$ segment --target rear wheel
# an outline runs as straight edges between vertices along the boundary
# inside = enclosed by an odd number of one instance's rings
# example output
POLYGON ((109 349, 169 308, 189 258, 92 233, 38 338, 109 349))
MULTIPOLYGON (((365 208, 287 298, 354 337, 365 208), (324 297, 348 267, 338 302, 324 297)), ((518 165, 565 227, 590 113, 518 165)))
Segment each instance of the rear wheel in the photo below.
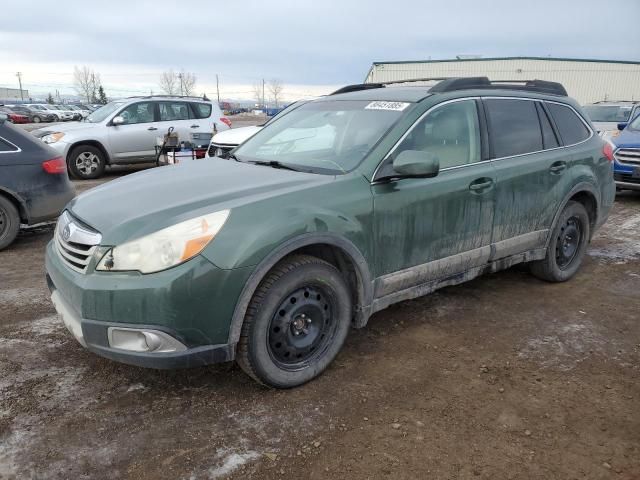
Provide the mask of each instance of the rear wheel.
POLYGON ((256 291, 247 310, 238 347, 238 363, 245 372, 262 384, 278 388, 291 388, 305 383, 319 375, 327 368, 342 347, 350 326, 352 305, 349 289, 339 271, 332 265, 316 257, 297 255, 285 259, 269 272, 256 291))
POLYGON ((19 231, 20 219, 18 211, 14 204, 9 200, 6 197, 0 196, 0 250, 4 249, 14 241, 19 231))
POLYGON ((69 170, 74 177, 80 179, 92 179, 99 178, 103 173, 106 165, 104 155, 100 149, 90 145, 81 145, 74 148, 70 153, 67 160, 69 170))
POLYGON ((531 272, 540 279, 551 282, 560 282, 568 280, 573 277, 580 267, 585 254, 590 234, 590 225, 588 213, 582 204, 571 200, 563 210, 553 231, 547 250, 545 259, 531 263, 531 272))

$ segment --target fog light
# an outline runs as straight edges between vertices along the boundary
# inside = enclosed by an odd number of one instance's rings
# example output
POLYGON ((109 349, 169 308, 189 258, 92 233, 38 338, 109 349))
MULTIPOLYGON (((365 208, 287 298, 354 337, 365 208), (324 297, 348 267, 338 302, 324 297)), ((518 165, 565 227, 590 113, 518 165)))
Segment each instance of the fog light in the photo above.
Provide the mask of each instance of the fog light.
POLYGON ((137 352, 162 353, 176 352, 186 350, 186 346, 176 339, 168 334, 158 330, 140 329, 136 329, 116 327, 108 327, 108 339, 110 347, 125 350, 137 352))

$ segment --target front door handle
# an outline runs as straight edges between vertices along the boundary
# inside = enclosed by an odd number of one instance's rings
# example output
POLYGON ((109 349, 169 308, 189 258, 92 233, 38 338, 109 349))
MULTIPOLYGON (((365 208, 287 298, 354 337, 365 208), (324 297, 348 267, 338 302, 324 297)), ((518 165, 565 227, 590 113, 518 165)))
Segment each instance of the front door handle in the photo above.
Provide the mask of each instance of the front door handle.
POLYGON ((149 127, 147 130, 152 131, 159 130, 155 127, 151 127, 153 126, 149 127))
POLYGON ((549 169, 549 171, 553 174, 559 174, 563 172, 567 167, 567 166, 566 162, 562 161, 557 161, 559 162, 554 162, 549 169))
POLYGON ((494 183, 492 179, 484 177, 475 180, 469 185, 469 189, 474 193, 482 193, 492 187, 494 183))
POLYGON ((194 124, 193 126, 192 124, 190 128, 199 128, 200 126, 201 125, 194 124))

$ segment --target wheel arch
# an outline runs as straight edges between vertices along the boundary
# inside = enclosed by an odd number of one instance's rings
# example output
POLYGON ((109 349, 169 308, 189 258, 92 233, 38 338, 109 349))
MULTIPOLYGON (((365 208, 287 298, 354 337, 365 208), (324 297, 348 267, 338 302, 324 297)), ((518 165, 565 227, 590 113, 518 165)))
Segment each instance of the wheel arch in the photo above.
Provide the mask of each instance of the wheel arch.
POLYGON ((0 195, 12 202, 17 209, 20 217, 21 222, 25 224, 29 224, 30 218, 27 206, 25 200, 16 193, 4 187, 0 187, 0 195))
POLYGON ((554 216, 553 222, 551 226, 545 247, 548 247, 552 233, 556 226, 562 212, 566 206, 571 201, 577 201, 584 205, 589 216, 590 230, 590 241, 598 221, 598 217, 600 210, 600 198, 597 189, 592 183, 582 182, 573 187, 565 196, 554 216))
POLYGON ((75 148, 80 146, 87 145, 92 146, 99 149, 104 156, 106 165, 110 163, 110 157, 108 152, 104 145, 100 141, 96 140, 81 140, 76 142, 75 142, 69 147, 66 160, 68 165, 72 153, 75 148))
POLYGON ((236 344, 239 340, 246 311, 253 296, 260 283, 265 276, 278 262, 293 254, 305 254, 320 258, 334 265, 342 273, 350 287, 354 302, 354 325, 360 327, 365 325, 369 317, 373 295, 373 290, 371 276, 366 260, 357 247, 348 240, 340 236, 331 234, 311 234, 300 236, 289 240, 273 251, 258 264, 245 284, 237 301, 231 321, 229 332, 229 344, 236 344))

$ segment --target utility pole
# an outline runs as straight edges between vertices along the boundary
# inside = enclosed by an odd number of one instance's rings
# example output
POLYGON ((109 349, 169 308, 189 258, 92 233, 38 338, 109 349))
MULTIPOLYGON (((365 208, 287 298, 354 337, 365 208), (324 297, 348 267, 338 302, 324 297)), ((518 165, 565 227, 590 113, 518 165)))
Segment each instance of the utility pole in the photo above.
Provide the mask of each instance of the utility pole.
POLYGON ((183 77, 182 73, 179 73, 178 75, 180 82, 180 93, 182 97, 184 95, 183 90, 183 77))
POLYGON ((219 83, 219 81, 218 74, 216 74, 216 81, 217 99, 218 103, 220 103, 219 83))
POLYGON ((20 90, 21 100, 24 101, 24 97, 23 92, 21 78, 21 72, 17 72, 16 75, 19 81, 19 86, 20 90))
POLYGON ((266 80, 262 79, 262 104, 265 115, 266 115, 266 111, 265 96, 265 81, 266 80))

